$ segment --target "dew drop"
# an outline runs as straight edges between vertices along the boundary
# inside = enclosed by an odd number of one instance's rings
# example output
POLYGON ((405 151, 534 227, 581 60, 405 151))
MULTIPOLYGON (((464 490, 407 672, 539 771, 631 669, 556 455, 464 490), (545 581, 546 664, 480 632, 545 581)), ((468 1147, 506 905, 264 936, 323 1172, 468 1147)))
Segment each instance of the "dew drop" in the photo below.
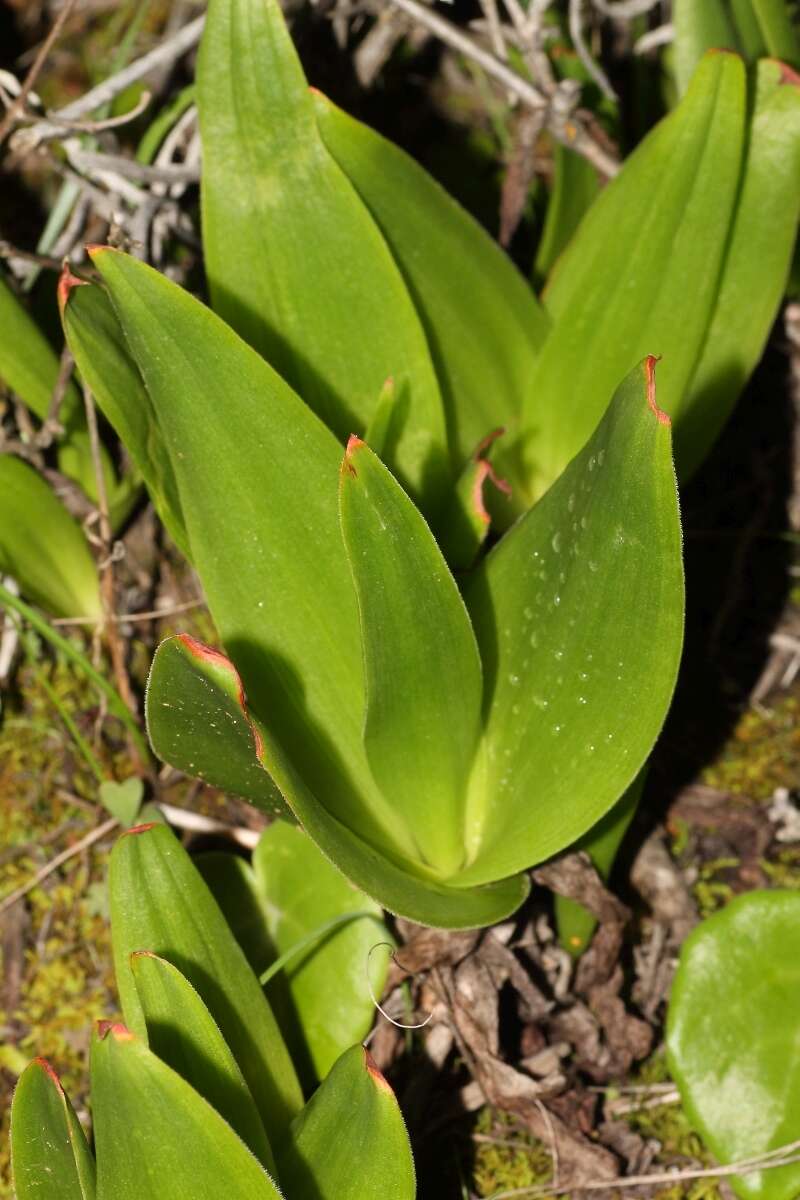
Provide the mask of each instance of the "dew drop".
POLYGON ((605 449, 601 449, 598 453, 597 460, 598 466, 602 466, 604 462, 605 458, 605 449))
POLYGON ((524 618, 529 621, 533 618, 534 614, 532 608, 526 606, 523 611, 524 618))
POLYGON ((599 568, 597 563, 592 560, 588 560, 588 566, 591 572, 597 572, 599 568))
POLYGON ((552 727, 552 731, 554 735, 559 734, 563 728, 561 724, 554 724, 552 727))
POLYGON ((549 706, 549 702, 546 698, 535 696, 533 698, 533 702, 539 709, 544 710, 549 706))
POLYGON ((586 516, 582 516, 580 522, 581 528, 585 530, 587 528, 588 522, 586 516))
POLYGON ((558 650, 554 651, 554 658, 559 662, 563 657, 563 650, 558 650))
POLYGON ((553 535, 551 542, 552 548, 555 553, 559 553, 561 546, 561 536, 559 531, 556 531, 553 535))
POLYGON ((520 682, 519 676, 515 674, 509 674, 508 679, 509 684, 514 687, 519 686, 520 682))
POLYGON ((561 602, 561 598, 558 593, 553 596, 553 603, 555 607, 559 606, 561 602))
POLYGON ((579 672, 579 678, 581 681, 585 681, 588 679, 588 675, 586 671, 583 671, 579 672))
POLYGON ((518 715, 520 712, 520 706, 517 704, 513 704, 511 710, 513 715, 518 715))
POLYGON ((530 636, 529 642, 532 648, 537 648, 539 639, 538 638, 538 634, 534 631, 530 636))
POLYGON ((584 696, 579 696, 578 699, 578 703, 581 705, 586 705, 587 701, 586 697, 584 696))
POLYGON ((605 741, 606 743, 610 743, 613 739, 614 737, 613 733, 610 732, 605 735, 605 741))
POLYGON ((591 743, 587 745, 586 750, 587 748, 587 753, 594 753, 595 749, 595 745, 591 743))
POLYGON ((571 513, 573 511, 575 503, 575 497, 574 493, 569 495, 568 502, 568 509, 571 513))
POLYGON ((592 472, 596 464, 596 459, 594 455, 592 455, 589 460, 588 467, 589 471, 592 472))

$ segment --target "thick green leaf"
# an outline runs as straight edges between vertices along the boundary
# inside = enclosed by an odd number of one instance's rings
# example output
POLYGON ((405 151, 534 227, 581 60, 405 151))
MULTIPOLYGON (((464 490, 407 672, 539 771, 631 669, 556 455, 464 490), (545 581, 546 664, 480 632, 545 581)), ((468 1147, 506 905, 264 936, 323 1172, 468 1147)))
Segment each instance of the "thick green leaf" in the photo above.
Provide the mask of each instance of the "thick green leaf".
POLYGON ((207 669, 208 656, 188 653, 182 639, 171 639, 158 648, 152 670, 152 679, 158 679, 158 689, 152 681, 148 690, 148 707, 161 702, 185 704, 187 713, 208 713, 209 689, 220 689, 219 709, 241 723, 240 742, 260 747, 259 754, 298 818, 324 854, 343 874, 387 909, 425 924, 451 928, 470 928, 495 923, 514 912, 528 895, 529 883, 524 875, 501 881, 491 886, 467 889, 449 887, 422 875, 414 864, 401 864, 382 854, 336 818, 308 788, 275 743, 269 741, 266 731, 247 710, 229 705, 229 696, 222 688, 218 671, 207 669), (177 653, 184 654, 191 670, 172 672, 166 659, 177 653))
POLYGON ((102 612, 97 571, 86 540, 80 528, 35 469, 13 455, 3 453, 0 457, 0 571, 13 575, 26 597, 54 616, 99 618, 102 612))
MULTIPOLYGON (((376 1014, 367 984, 367 965, 373 994, 381 995, 388 967, 388 946, 369 954, 376 943, 389 941, 380 907, 351 885, 323 856, 316 845, 300 830, 278 820, 265 830, 253 855, 256 889, 262 900, 268 931, 277 953, 281 955, 333 919, 349 913, 373 914, 332 929, 288 962, 282 973, 289 988, 299 1035, 318 1079, 323 1079, 345 1049, 366 1036, 376 1014)), ((272 1003, 276 978, 266 988, 272 1003)), ((280 1012, 278 995, 274 1002, 275 1012, 280 1012)))
MULTIPOLYGON (((729 10, 729 4, 723 0, 673 0, 672 16, 675 35, 673 46, 673 67, 679 94, 683 95, 690 83, 693 74, 705 53, 713 49, 740 50, 740 44, 736 27, 729 10)), ((747 5, 751 5, 751 0, 744 0, 747 5)))
POLYGON ((198 66, 197 93, 203 149, 202 222, 206 266, 214 308, 277 369, 340 438, 366 429, 386 376, 392 375, 408 404, 404 427, 390 459, 414 493, 429 508, 434 507, 447 478, 445 415, 425 336, 402 278, 373 219, 317 132, 313 102, 277 0, 211 0, 198 66), (247 181, 245 186, 232 187, 232 180, 247 181))
POLYGON ((172 467, 154 410, 138 369, 127 347, 124 335, 107 295, 101 287, 84 284, 65 269, 59 293, 62 321, 68 343, 82 376, 91 389, 96 400, 138 468, 161 518, 172 538, 185 554, 190 557, 179 497, 172 467))
POLYGON ((340 510, 343 535, 358 598, 364 653, 366 689, 364 740, 372 772, 383 793, 406 820, 420 859, 447 877, 459 869, 464 857, 464 797, 479 733, 482 684, 480 657, 467 613, 450 570, 421 514, 388 470, 362 441, 351 437, 341 471, 340 510))
POLYGON ((712 54, 704 59, 683 102, 648 135, 593 205, 553 273, 545 300, 554 322, 530 382, 526 414, 527 427, 518 451, 527 458, 531 497, 541 493, 559 474, 593 431, 620 379, 647 353, 664 355, 659 374, 660 403, 678 426, 689 406, 702 401, 689 386, 714 310, 740 177, 744 132, 745 79, 742 61, 728 54, 712 54))
MULTIPOLYGON (((574 844, 574 850, 587 853, 603 881, 607 882, 619 848, 637 810, 647 772, 646 766, 639 774, 621 798, 599 822, 574 844)), ((554 909, 557 931, 562 946, 575 956, 581 955, 591 941, 597 922, 594 916, 580 904, 568 897, 556 894, 554 898, 554 909)))
POLYGON ((157 1056, 179 1074, 224 1117, 260 1162, 274 1175, 274 1160, 264 1127, 243 1074, 208 1009, 197 992, 176 967, 166 960, 145 950, 131 955, 130 964, 139 1000, 144 1013, 149 1047, 157 1056))
POLYGON ((394 1093, 363 1046, 357 1045, 344 1053, 293 1125, 289 1142, 279 1153, 280 1179, 288 1197, 309 1200, 413 1200, 416 1194, 414 1167, 407 1132, 394 1093))
POLYGON ((653 746, 670 702, 680 657, 683 617, 681 534, 668 418, 655 404, 655 360, 649 358, 624 379, 594 436, 538 504, 502 540, 470 579, 466 593, 484 663, 486 727, 483 773, 474 779, 468 825, 471 866, 459 878, 471 884, 499 877, 543 860, 581 836, 611 808, 635 777, 653 746))
POLYGON ((342 450, 331 433, 260 357, 207 308, 143 263, 107 248, 93 251, 156 413, 175 473, 192 553, 218 630, 241 675, 248 697, 269 731, 267 738, 299 765, 305 782, 337 816, 378 846, 404 849, 404 824, 380 795, 369 770, 362 742, 363 672, 356 600, 339 528, 336 489, 342 450), (213 447, 213 470, 209 469, 209 447, 213 447))
POLYGON ((749 0, 769 55, 796 66, 800 57, 800 39, 796 26, 793 21, 793 15, 787 0, 749 0))
POLYGON ((291 817, 282 797, 257 758, 257 731, 249 722, 244 691, 238 672, 224 655, 202 644, 187 633, 165 640, 159 648, 152 665, 146 693, 145 711, 148 734, 155 753, 164 761, 184 772, 223 790, 245 798, 267 813, 291 817), (209 679, 208 686, 197 688, 197 680, 209 679))
POLYGON ((82 1129, 71 1104, 50 1064, 44 1059, 36 1058, 23 1072, 18 1081, 12 1102, 10 1139, 14 1188, 17 1200, 95 1200, 95 1164, 82 1129))
POLYGON ((775 61, 761 61, 757 67, 755 96, 739 198, 731 227, 723 272, 713 316, 691 384, 693 403, 684 409, 676 427, 675 450, 682 476, 687 476, 701 462, 730 412, 750 373, 758 362, 782 299, 789 276, 800 208, 800 80, 775 61))
POLYGON ((165 825, 141 826, 120 838, 112 853, 109 884, 115 973, 123 1011, 127 1024, 142 1037, 147 1028, 130 965, 130 954, 142 949, 165 958, 180 970, 199 993, 241 1068, 271 1141, 280 1136, 301 1105, 300 1087, 275 1019, 259 984, 203 880, 179 842, 165 825))
POLYGON ((274 1182, 221 1116, 200 1095, 123 1026, 102 1023, 92 1046, 92 1105, 98 1169, 98 1200, 220 1200, 280 1200, 281 1194, 274 1182))
MULTIPOLYGON (((787 891, 759 892, 742 895, 696 928, 684 944, 672 990, 667 1023, 668 1060, 688 1117, 719 1161, 725 1164, 757 1156, 798 1139, 800 1106, 800 893, 787 891)), ((783 1168, 759 1171, 729 1180, 741 1200, 794 1200, 800 1193, 800 1163, 783 1168)))
POLYGON ((537 352, 547 330, 547 320, 533 294, 507 256, 464 209, 409 156, 368 127, 348 116, 320 94, 315 92, 316 118, 324 143, 353 184, 377 222, 403 274, 426 331, 443 392, 455 465, 460 469, 479 441, 499 425, 516 426, 537 352))

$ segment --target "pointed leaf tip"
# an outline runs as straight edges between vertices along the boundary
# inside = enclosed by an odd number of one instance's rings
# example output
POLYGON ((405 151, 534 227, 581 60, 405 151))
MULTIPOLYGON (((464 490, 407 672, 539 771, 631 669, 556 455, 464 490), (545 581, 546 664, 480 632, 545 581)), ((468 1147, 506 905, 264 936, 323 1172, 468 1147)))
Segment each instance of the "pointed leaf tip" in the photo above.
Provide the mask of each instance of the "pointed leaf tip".
POLYGON ((780 83, 800 88, 800 74, 785 62, 779 59, 771 59, 778 67, 780 71, 780 83))
POLYGON ((235 683, 239 702, 242 708, 246 708, 247 700, 243 684, 240 675, 233 663, 224 653, 209 646, 187 633, 178 634, 177 640, 182 644, 192 657, 204 664, 218 668, 227 673, 235 683))
POLYGON ((142 834, 152 829, 161 823, 159 822, 147 822, 132 827, 124 831, 120 836, 123 837, 142 834))
POLYGON ((98 1038, 102 1041, 110 1034, 117 1042, 131 1042, 135 1040, 135 1036, 124 1023, 103 1019, 96 1022, 96 1030, 98 1038))
POLYGON ((660 409, 656 402, 656 385, 655 370, 661 356, 648 355, 644 361, 647 386, 647 401, 648 405, 660 424, 671 427, 671 418, 665 411, 660 409))
POLYGON ((60 314, 63 314, 71 292, 76 287, 86 285, 88 281, 82 279, 76 276, 72 273, 68 262, 65 260, 57 287, 57 297, 60 314))
POLYGON ((392 1096, 394 1096, 393 1090, 378 1066, 368 1049, 364 1046, 365 1064, 368 1073, 378 1088, 392 1096))
POLYGON ((49 1061, 45 1058, 40 1056, 34 1059, 32 1065, 36 1065, 46 1074, 61 1096, 65 1095, 59 1077, 49 1061))

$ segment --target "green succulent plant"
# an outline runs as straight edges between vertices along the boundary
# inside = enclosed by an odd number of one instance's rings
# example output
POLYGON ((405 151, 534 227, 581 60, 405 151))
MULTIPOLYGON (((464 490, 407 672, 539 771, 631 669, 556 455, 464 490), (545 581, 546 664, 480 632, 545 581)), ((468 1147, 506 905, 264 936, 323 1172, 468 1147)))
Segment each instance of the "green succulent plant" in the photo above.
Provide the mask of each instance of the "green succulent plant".
POLYGON ((343 873, 387 908, 432 925, 483 925, 513 912, 528 890, 524 869, 582 838, 626 796, 597 853, 611 863, 630 795, 667 712, 680 654, 683 597, 670 417, 675 425, 678 475, 689 475, 710 446, 759 356, 786 282, 800 207, 800 93, 779 63, 763 59, 749 76, 735 54, 706 55, 677 109, 657 125, 592 204, 553 271, 540 304, 505 255, 461 208, 406 154, 308 88, 278 5, 271 0, 211 3, 198 66, 204 249, 213 313, 133 259, 98 247, 90 251, 104 286, 64 286, 63 321, 78 366, 136 462, 167 527, 197 567, 228 658, 180 637, 161 646, 153 666, 146 704, 151 741, 162 758, 284 816, 293 815, 343 873), (491 523, 509 531, 482 557, 491 523), (654 352, 663 353, 656 404, 654 352))
MULTIPOLYGON (((276 957, 272 937, 293 910, 292 934, 320 914, 351 918, 291 956, 289 991, 297 1006, 299 1029, 322 1080, 306 1104, 293 1062, 264 991, 196 868, 169 829, 160 824, 135 828, 121 838, 112 855, 110 888, 115 965, 125 1023, 100 1021, 90 1054, 94 1154, 56 1074, 45 1060, 37 1059, 22 1073, 13 1099, 11 1138, 14 1182, 18 1199, 101 1200, 168 1200, 172 1197, 295 1197, 299 1200, 377 1200, 388 1195, 414 1200, 414 1171, 406 1130, 393 1092, 363 1047, 348 1040, 365 1034, 375 1012, 365 986, 366 946, 386 931, 374 928, 380 911, 348 887, 297 829, 267 830, 257 851, 251 880, 215 855, 211 873, 220 892, 250 887, 255 901, 246 940, 262 964, 276 957), (313 912, 298 915, 295 904, 310 871, 317 885, 313 912), (286 839, 291 843, 291 862, 286 862, 286 839)), ((373 987, 381 990, 387 959, 369 955, 373 987)))

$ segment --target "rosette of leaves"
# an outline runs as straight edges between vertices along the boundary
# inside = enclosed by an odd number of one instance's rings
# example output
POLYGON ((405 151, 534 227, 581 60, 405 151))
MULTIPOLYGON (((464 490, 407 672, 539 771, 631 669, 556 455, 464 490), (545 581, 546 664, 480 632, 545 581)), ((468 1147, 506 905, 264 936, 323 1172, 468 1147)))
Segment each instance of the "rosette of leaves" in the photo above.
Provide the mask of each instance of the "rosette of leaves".
MULTIPOLYGON (((309 1200, 414 1200, 414 1168, 404 1123, 391 1089, 361 1044, 338 1050, 319 1087, 305 1104, 292 1059, 264 992, 196 868, 167 827, 142 826, 124 835, 113 851, 110 884, 115 965, 125 1023, 100 1022, 91 1050, 91 1085, 94 1155, 61 1083, 47 1062, 38 1058, 22 1074, 13 1100, 11 1138, 14 1183, 18 1200, 170 1200, 174 1197, 309 1200)), ((327 1003, 352 1028, 352 989, 346 966, 355 951, 364 990, 364 958, 358 948, 333 941, 319 970, 329 975, 317 1006, 327 1003)), ((330 911, 329 868, 312 845, 294 859, 319 880, 322 908, 330 911)), ((286 901, 285 884, 268 869, 268 894, 280 906, 286 901)), ((261 869, 275 862, 276 845, 267 845, 261 856, 261 869)), ((372 982, 380 989, 385 968, 375 957, 372 982)), ((354 910, 351 932, 366 916, 354 910)), ((352 903, 370 906, 351 889, 352 903)))
POLYGON ((392 473, 362 439, 352 437, 344 454, 334 434, 275 372, 215 314, 148 267, 116 250, 91 251, 108 293, 92 285, 73 287, 64 309, 67 331, 78 355, 94 309, 111 304, 140 377, 139 432, 128 440, 133 455, 155 430, 162 457, 142 468, 187 543, 228 656, 180 636, 163 643, 153 664, 147 694, 147 721, 153 747, 164 760, 272 811, 295 817, 335 866, 384 907, 425 923, 448 926, 485 925, 514 911, 528 890, 524 869, 570 844, 617 801, 648 756, 669 704, 680 655, 683 607, 680 531, 669 418, 655 404, 655 362, 650 358, 624 379, 594 435, 553 486, 458 585, 422 513, 392 473))

